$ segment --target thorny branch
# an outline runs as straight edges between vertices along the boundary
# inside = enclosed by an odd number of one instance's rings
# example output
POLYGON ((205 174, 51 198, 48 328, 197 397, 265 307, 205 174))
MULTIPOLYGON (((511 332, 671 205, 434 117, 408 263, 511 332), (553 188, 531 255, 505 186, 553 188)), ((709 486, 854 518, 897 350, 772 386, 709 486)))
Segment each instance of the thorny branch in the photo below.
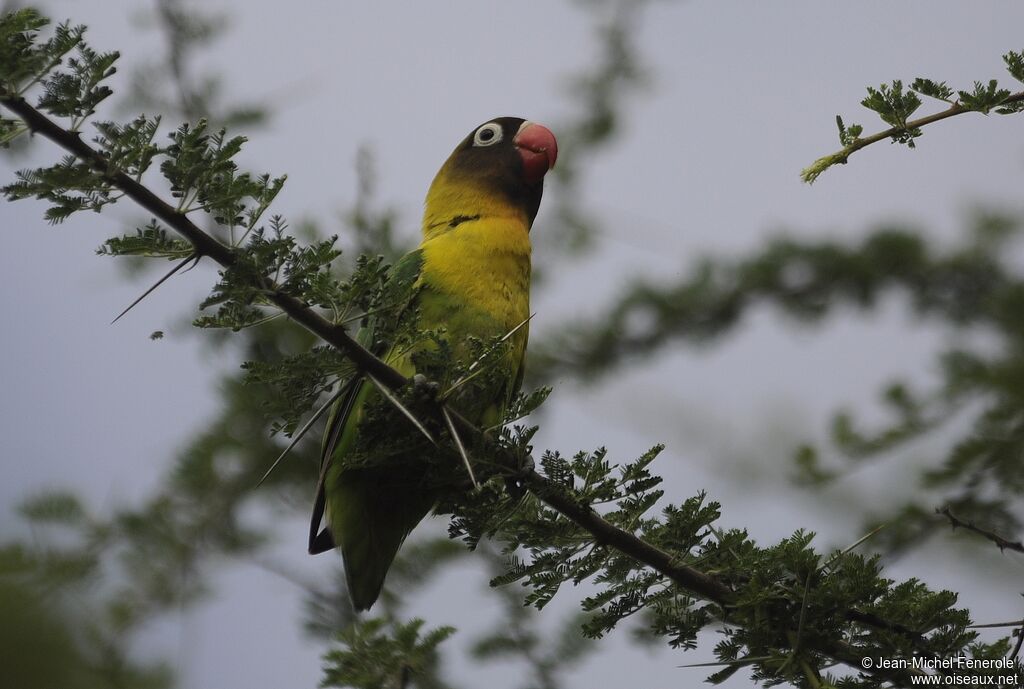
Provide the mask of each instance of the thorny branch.
POLYGON ((948 506, 936 510, 936 513, 946 516, 950 522, 953 529, 962 528, 980 535, 996 544, 1000 551, 1009 549, 1017 552, 1024 553, 1024 544, 1020 541, 1011 541, 991 531, 975 525, 973 522, 962 520, 953 514, 948 506))
MULTIPOLYGON (((820 158, 801 172, 801 177, 805 182, 812 183, 826 169, 834 164, 845 164, 850 156, 861 149, 878 142, 896 137, 907 131, 912 131, 933 123, 968 112, 977 112, 958 103, 953 103, 949 108, 915 120, 908 120, 904 126, 896 126, 866 137, 858 137, 839 151, 820 158)), ((1010 105, 1024 101, 1024 91, 1009 96, 1000 102, 999 106, 1010 105)))
MULTIPOLYGON (((78 133, 65 130, 26 102, 23 98, 0 92, 0 102, 23 119, 31 132, 41 134, 89 164, 108 179, 127 196, 170 226, 194 245, 196 258, 209 257, 225 268, 234 265, 237 259, 234 249, 221 243, 198 227, 184 214, 177 211, 147 188, 119 170, 111 168, 106 157, 85 143, 78 133)), ((380 360, 357 342, 340 326, 326 320, 306 304, 291 296, 272 290, 266 297, 289 316, 328 343, 346 353, 361 372, 371 374, 392 389, 402 388, 408 381, 404 376, 380 360)))
MULTIPOLYGON (((552 482, 531 468, 521 472, 516 478, 540 500, 590 533, 597 542, 607 545, 658 571, 680 587, 727 610, 736 597, 736 592, 720 581, 697 569, 678 562, 675 557, 605 520, 589 505, 578 502, 552 482)), ((105 156, 85 143, 78 133, 63 129, 19 96, 0 91, 0 103, 23 119, 31 132, 41 134, 91 166, 138 204, 174 229, 193 245, 195 258, 208 257, 225 268, 237 262, 235 250, 212 237, 146 187, 112 166, 105 156)), ((411 381, 371 353, 347 334, 342 326, 327 320, 302 301, 276 290, 270 290, 266 297, 291 318, 332 346, 346 353, 361 373, 372 377, 388 388, 396 391, 411 381)), ((875 667, 862 670, 863 651, 845 642, 827 642, 805 639, 801 643, 841 663, 900 685, 909 683, 909 675, 924 673, 914 669, 901 670, 875 667)), ((498 446, 465 418, 449 409, 454 424, 514 466, 519 462, 507 450, 498 446)), ((901 630, 900 626, 851 609, 843 615, 848 620, 865 626, 889 630, 901 630)), ((443 403, 438 401, 437 414, 442 414, 443 403)))

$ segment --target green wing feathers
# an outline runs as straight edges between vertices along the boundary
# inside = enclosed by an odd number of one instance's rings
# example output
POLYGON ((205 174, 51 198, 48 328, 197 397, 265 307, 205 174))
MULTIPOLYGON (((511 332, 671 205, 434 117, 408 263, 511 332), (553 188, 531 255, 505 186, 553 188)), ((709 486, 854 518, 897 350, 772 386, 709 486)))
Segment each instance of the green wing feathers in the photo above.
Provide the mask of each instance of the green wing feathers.
POLYGON ((344 471, 334 488, 332 498, 331 523, 343 555, 347 584, 352 602, 356 610, 367 610, 378 598, 386 575, 401 545, 409 533, 428 513, 437 498, 433 493, 411 486, 397 487, 387 468, 344 471))
MULTIPOLYGON (((434 497, 417 489, 414 476, 395 477, 387 468, 346 468, 345 459, 358 439, 358 428, 366 406, 377 393, 369 382, 362 380, 355 384, 351 391, 337 403, 328 420, 325 435, 320 475, 310 528, 309 551, 314 554, 341 547, 350 595, 357 610, 367 610, 379 595, 387 571, 406 536, 426 514, 434 502, 434 497), (327 526, 320 531, 321 523, 326 520, 327 526)), ((399 320, 414 300, 422 259, 418 250, 404 256, 394 267, 383 295, 381 311, 359 334, 358 340, 379 356, 388 358, 383 346, 379 345, 378 324, 383 321, 392 322, 399 320)), ((408 363, 389 361, 400 370, 411 368, 408 363)))

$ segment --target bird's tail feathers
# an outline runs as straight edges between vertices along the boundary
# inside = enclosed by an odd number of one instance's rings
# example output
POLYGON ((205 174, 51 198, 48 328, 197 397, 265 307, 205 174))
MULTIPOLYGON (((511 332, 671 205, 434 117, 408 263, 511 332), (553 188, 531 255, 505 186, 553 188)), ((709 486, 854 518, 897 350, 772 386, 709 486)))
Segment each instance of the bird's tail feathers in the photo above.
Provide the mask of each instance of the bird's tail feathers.
POLYGON ((348 588, 353 605, 357 611, 368 610, 379 597, 386 576, 404 540, 412 530, 427 514, 433 505, 434 498, 422 492, 400 496, 392 494, 383 498, 376 496, 358 521, 361 528, 347 528, 339 544, 342 551, 348 588))

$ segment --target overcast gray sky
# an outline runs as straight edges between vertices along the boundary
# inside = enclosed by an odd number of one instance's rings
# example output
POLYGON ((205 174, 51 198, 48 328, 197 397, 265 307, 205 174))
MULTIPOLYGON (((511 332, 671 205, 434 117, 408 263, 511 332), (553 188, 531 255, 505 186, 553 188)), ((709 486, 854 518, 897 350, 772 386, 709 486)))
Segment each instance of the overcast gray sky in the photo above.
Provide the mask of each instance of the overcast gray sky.
MULTIPOLYGON (((878 143, 808 187, 797 178, 801 168, 836 147, 835 114, 875 130, 879 120, 858 105, 866 86, 897 78, 932 77, 964 88, 976 79, 1010 81, 999 56, 1023 48, 1024 4, 940 1, 831 3, 657 2, 648 9, 638 35, 651 82, 626 108, 626 134, 585 172, 585 206, 606 221, 598 254, 563 271, 536 305, 533 337, 541 339, 568 315, 596 313, 622 283, 637 275, 677 277, 697 254, 749 251, 783 227, 803 237, 856 237, 877 220, 908 219, 949 240, 973 203, 1019 210, 1024 157, 1020 117, 966 115, 928 128, 916 151, 878 143)), ((290 175, 275 210, 293 220, 316 218, 327 231, 338 227, 337 212, 355 196, 353 162, 358 146, 369 145, 377 156, 381 201, 397 205, 406 237, 415 237, 425 187, 450 150, 472 127, 494 115, 519 115, 554 126, 572 107, 565 94, 566 78, 585 67, 596 53, 589 15, 572 2, 286 2, 218 2, 234 24, 203 67, 224 74, 230 98, 271 99, 272 125, 252 136, 243 159, 252 169, 290 175)), ((4 467, 0 504, 6 522, 14 500, 28 491, 64 485, 80 490, 99 508, 136 499, 157 484, 183 438, 214 410, 216 374, 238 362, 217 359, 176 324, 213 281, 209 266, 175 279, 114 327, 109 320, 139 292, 110 260, 92 256, 94 248, 139 215, 127 205, 51 228, 43 224, 41 203, 0 204, 6 251, 1 252, 0 421, 4 467), (167 329, 168 338, 152 343, 148 334, 167 329)), ((862 501, 889 499, 900 486, 877 486, 877 474, 861 471, 836 489, 831 509, 785 488, 789 445, 803 434, 820 434, 830 413, 840 404, 871 409, 880 383, 899 371, 927 381, 942 331, 913 321, 895 300, 870 319, 846 312, 823 328, 802 328, 762 310, 714 351, 674 350, 584 394, 569 383, 556 388, 538 445, 570 452, 603 444, 624 461, 662 440, 670 446, 658 465, 675 500, 705 489, 722 504, 726 526, 747 526, 758 539, 776 540, 803 526, 820 531, 825 544, 855 540, 862 501), (744 459, 764 457, 756 472, 744 459)), ((237 566, 219 576, 217 602, 153 631, 150 651, 184 659, 182 687, 314 687, 320 679, 320 649, 300 635, 300 593, 265 572, 237 566)), ((631 650, 621 634, 576 675, 570 686, 694 686, 708 672, 676 667, 707 656, 631 650)), ((122 51, 122 73, 163 49, 154 32, 139 30, 128 18, 141 2, 46 2, 50 15, 88 24, 94 47, 122 51)), ((936 555, 927 553, 900 563, 895 572, 961 591, 979 619, 997 617, 1010 587, 1006 571, 1020 578, 1020 559, 969 589, 960 571, 933 567, 936 555)), ((419 612, 432 622, 471 630, 482 612, 498 607, 468 571, 439 584, 419 612)), ((274 556, 314 576, 327 577, 336 560, 305 556, 303 523, 288 524, 274 556)), ((467 685, 514 686, 453 656, 453 674, 467 685)), ((30 162, 0 160, 0 180, 30 162)), ((55 151, 40 143, 31 160, 52 160, 55 151)), ((533 232, 546 230, 543 208, 533 232)))

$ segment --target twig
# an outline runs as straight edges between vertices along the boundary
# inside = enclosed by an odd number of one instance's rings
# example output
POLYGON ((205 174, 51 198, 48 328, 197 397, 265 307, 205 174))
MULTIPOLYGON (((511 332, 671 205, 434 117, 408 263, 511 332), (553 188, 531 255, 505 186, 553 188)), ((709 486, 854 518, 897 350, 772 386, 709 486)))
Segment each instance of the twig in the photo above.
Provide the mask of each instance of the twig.
POLYGON ((995 533, 986 529, 977 526, 972 522, 964 521, 955 516, 947 506, 936 510, 936 513, 946 516, 949 520, 953 529, 962 528, 974 532, 995 543, 1001 552, 1008 549, 1018 552, 1024 553, 1024 543, 1010 541, 995 533))
MULTIPOLYGON (((953 103, 948 109, 914 120, 906 122, 905 126, 896 126, 867 137, 856 139, 839 151, 818 159, 800 173, 804 182, 812 183, 823 171, 836 164, 845 164, 850 155, 867 146, 899 135, 907 131, 912 130, 964 113, 978 111, 964 107, 958 103, 953 103)), ((997 106, 1004 106, 1024 101, 1024 92, 1018 92, 1001 101, 997 106)))
POLYGON ((1013 620, 1015 621, 969 625, 965 628, 972 629, 994 628, 1017 627, 1024 626, 1024 620, 1013 620))
POLYGON ((581 504, 531 468, 523 478, 524 484, 544 502, 592 534, 600 544, 609 546, 646 564, 684 588, 726 608, 736 596, 730 587, 702 572, 677 562, 673 556, 630 533, 620 529, 604 519, 588 505, 581 504))
MULTIPOLYGON (((177 211, 146 187, 121 171, 111 168, 108 158, 84 142, 78 133, 65 130, 19 96, 0 92, 0 103, 22 118, 32 132, 41 134, 90 165, 134 201, 163 221, 194 245, 196 258, 206 256, 227 268, 237 263, 236 251, 203 231, 183 213, 177 211)), ((346 353, 359 370, 372 374, 381 382, 393 390, 407 384, 406 377, 383 362, 353 339, 342 327, 327 320, 302 301, 290 295, 272 290, 266 297, 294 320, 329 344, 346 353)))

